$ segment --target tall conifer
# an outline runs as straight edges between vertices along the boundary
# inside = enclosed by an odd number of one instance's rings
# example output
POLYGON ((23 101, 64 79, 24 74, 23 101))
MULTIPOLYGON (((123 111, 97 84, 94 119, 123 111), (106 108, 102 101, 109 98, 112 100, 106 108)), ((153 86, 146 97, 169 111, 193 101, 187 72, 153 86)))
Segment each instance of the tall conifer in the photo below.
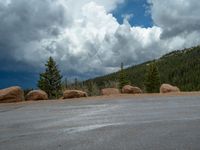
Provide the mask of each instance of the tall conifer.
POLYGON ((61 77, 60 72, 57 67, 56 63, 52 57, 50 57, 45 65, 46 67, 46 68, 45 72, 40 74, 40 78, 38 82, 38 87, 42 90, 43 90, 47 93, 50 98, 59 98, 60 94, 61 96, 62 88, 62 83, 61 85, 62 75, 61 77))
POLYGON ((121 69, 119 73, 120 73, 119 76, 119 88, 122 89, 123 87, 124 86, 128 84, 129 83, 127 77, 126 72, 124 70, 124 65, 125 64, 121 63, 121 69))
POLYGON ((153 63, 149 64, 146 75, 145 82, 145 87, 147 92, 150 93, 155 93, 159 92, 160 82, 160 77, 158 69, 154 61, 153 63))

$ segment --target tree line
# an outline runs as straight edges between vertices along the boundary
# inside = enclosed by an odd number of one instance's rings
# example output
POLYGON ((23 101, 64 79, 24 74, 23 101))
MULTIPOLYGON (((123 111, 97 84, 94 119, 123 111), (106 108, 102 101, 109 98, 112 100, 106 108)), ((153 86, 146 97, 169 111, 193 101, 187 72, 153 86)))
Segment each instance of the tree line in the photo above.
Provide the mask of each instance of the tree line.
MULTIPOLYGON (((160 79, 160 83, 168 83, 179 87, 181 91, 200 91, 200 46, 198 46, 191 48, 187 49, 174 51, 165 55, 160 58, 156 60, 150 61, 124 69, 125 74, 126 73, 129 83, 136 86, 141 88, 142 90, 146 92, 147 91, 146 86, 147 86, 146 79, 146 74, 150 64, 154 63, 157 67, 160 79)), ((87 80, 87 82, 95 82, 100 88, 104 87, 104 83, 107 82, 114 82, 118 80, 119 72, 119 71, 107 75, 87 80)))
MULTIPOLYGON (((68 84, 67 80, 62 81, 62 76, 55 61, 52 57, 50 57, 45 65, 45 67, 46 67, 44 72, 40 74, 40 77, 38 81, 38 88, 44 91, 48 94, 50 99, 58 98, 62 95, 62 91, 66 89, 77 89, 85 91, 91 96, 100 95, 100 88, 119 88, 120 90, 126 85, 131 84, 126 73, 124 69, 124 65, 125 64, 121 63, 121 69, 119 72, 118 78, 114 81, 110 81, 104 82, 104 87, 99 87, 96 83, 92 81, 88 82, 89 81, 83 82, 78 82, 77 78, 75 78, 75 80, 73 84, 68 84)), ((159 91, 160 83, 160 78, 159 74, 158 69, 155 63, 154 62, 150 64, 149 63, 148 69, 146 75, 145 83, 146 91, 152 93, 157 92, 159 91)))

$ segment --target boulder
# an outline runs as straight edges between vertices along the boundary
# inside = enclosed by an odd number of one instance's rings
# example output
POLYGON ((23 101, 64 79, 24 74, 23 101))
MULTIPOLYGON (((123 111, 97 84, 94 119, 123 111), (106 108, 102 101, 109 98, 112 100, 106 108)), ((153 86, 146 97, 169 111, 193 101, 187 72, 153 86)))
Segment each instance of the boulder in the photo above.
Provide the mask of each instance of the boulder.
POLYGON ((77 90, 67 90, 65 91, 64 91, 63 95, 63 99, 77 98, 86 97, 89 95, 85 92, 77 90))
POLYGON ((113 88, 104 88, 106 89, 102 89, 101 92, 102 95, 115 95, 120 94, 120 93, 119 89, 113 88))
POLYGON ((122 89, 122 93, 131 94, 141 94, 142 92, 142 90, 140 88, 131 86, 129 85, 125 85, 122 89))
POLYGON ((178 87, 170 85, 171 84, 162 84, 160 88, 160 93, 167 93, 176 92, 180 92, 180 89, 178 87))
POLYGON ((30 91, 26 96, 26 100, 48 100, 48 95, 45 91, 39 90, 32 90, 34 91, 30 91))
POLYGON ((19 102, 24 101, 24 93, 21 87, 16 86, 12 86, 14 87, 10 87, 5 89, 0 90, 0 103, 6 103, 19 102))

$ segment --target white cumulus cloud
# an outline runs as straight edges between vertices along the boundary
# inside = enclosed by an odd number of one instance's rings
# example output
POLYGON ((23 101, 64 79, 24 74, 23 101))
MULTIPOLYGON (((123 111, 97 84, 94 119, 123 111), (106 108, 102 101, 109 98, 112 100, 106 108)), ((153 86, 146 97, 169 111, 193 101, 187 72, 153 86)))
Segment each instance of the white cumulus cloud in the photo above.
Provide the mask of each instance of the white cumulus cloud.
MULTIPOLYGON (((154 26, 148 28, 132 26, 129 23, 130 16, 124 17, 124 24, 119 24, 111 12, 121 3, 126 2, 123 0, 81 0, 77 1, 71 0, 47 0, 41 1, 37 0, 12 0, 6 1, 0 0, 0 31, 1 35, 0 40, 1 61, 7 61, 9 65, 18 62, 28 64, 37 68, 41 68, 49 56, 53 56, 60 66, 63 72, 71 76, 90 77, 107 73, 117 70, 122 62, 128 65, 137 64, 152 59, 156 58, 169 51, 179 49, 196 45, 200 43, 199 32, 199 17, 198 17, 200 2, 197 0, 186 1, 188 0, 171 0, 167 1, 157 0, 148 0, 151 5, 150 10, 154 24, 154 26)), ((2 67, 1 69, 6 69, 2 67)))

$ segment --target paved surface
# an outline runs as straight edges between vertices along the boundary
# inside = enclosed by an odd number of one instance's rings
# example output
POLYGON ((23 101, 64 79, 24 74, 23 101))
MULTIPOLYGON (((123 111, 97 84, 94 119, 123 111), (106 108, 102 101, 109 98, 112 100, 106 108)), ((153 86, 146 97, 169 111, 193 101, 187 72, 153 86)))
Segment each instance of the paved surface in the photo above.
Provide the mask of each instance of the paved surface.
POLYGON ((140 97, 125 99, 121 98, 114 100, 103 100, 97 99, 92 101, 90 100, 74 101, 42 102, 19 104, 0 104, 0 150, 55 150, 59 149, 68 150, 200 150, 200 96, 181 96, 177 97, 171 96, 168 97, 140 97))

